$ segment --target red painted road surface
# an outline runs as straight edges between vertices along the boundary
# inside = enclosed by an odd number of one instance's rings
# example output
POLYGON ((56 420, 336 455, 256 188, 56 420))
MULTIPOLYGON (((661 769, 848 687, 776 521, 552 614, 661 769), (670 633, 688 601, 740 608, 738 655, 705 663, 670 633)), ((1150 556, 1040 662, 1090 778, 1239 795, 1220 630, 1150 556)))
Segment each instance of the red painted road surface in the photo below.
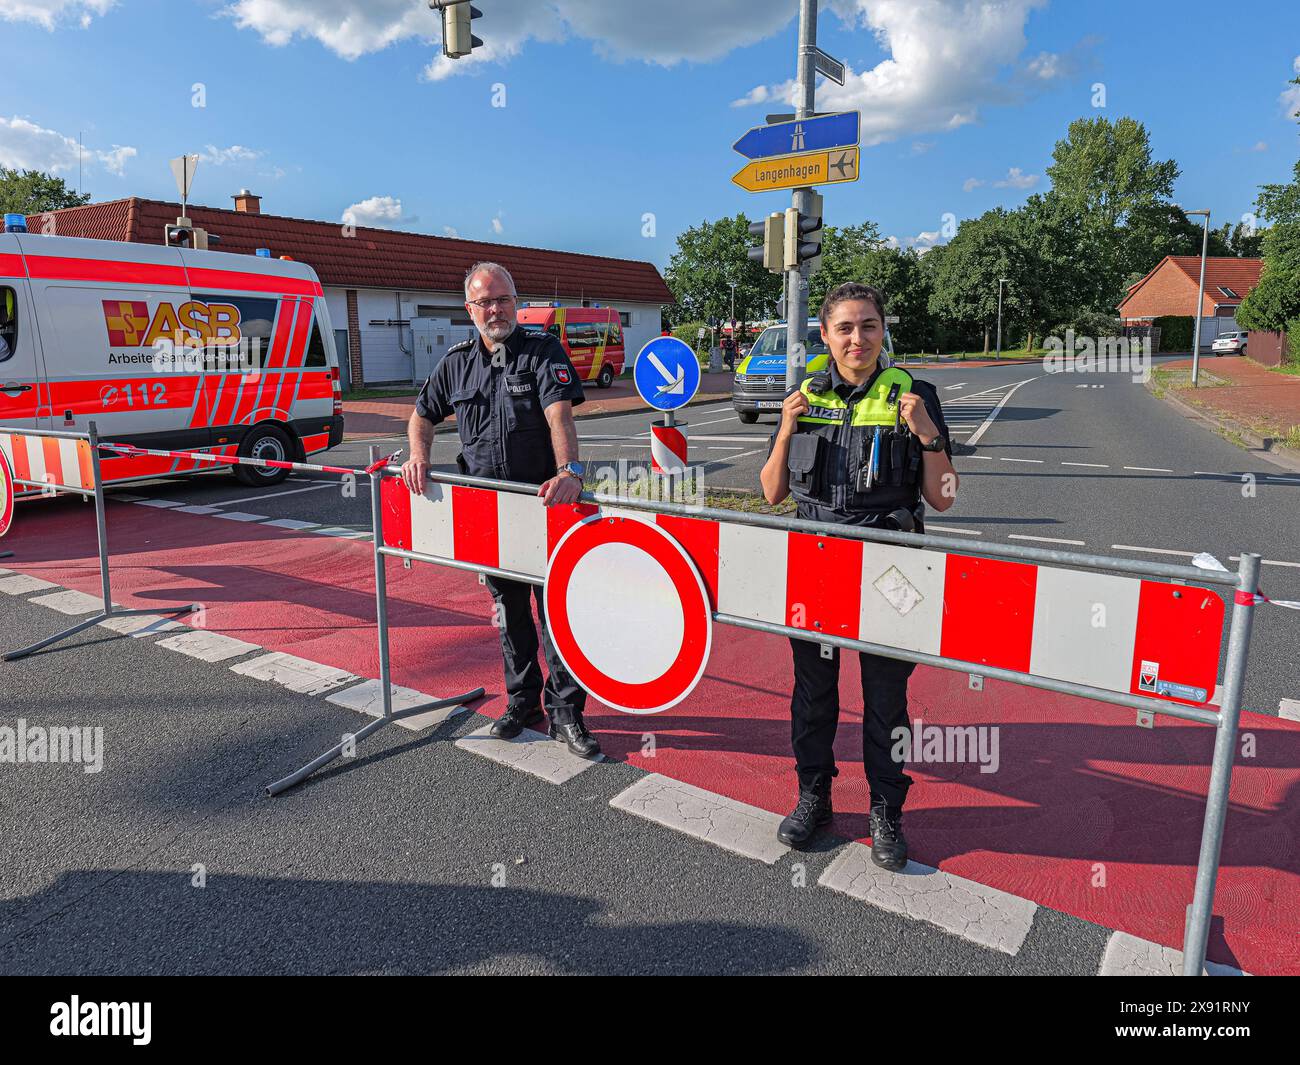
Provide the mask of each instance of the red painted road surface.
MULTIPOLYGON (((983 774, 977 764, 913 764, 906 828, 915 860, 1169 947, 1181 947, 1185 907, 1191 899, 1213 736, 1208 727, 1161 718, 1153 731, 1135 726, 1134 711, 993 681, 969 692, 965 675, 920 666, 912 681, 911 717, 936 725, 998 725, 998 771, 983 774)), ((206 605, 205 628, 370 677, 378 676, 370 544, 110 502, 108 517, 115 599, 126 606, 162 609, 195 601, 206 605)), ((608 755, 774 812, 787 813, 795 793, 789 734, 790 651, 785 639, 718 626, 707 673, 691 696, 672 710, 650 718, 625 715, 593 703, 586 716, 608 755), (655 757, 641 755, 646 731, 655 735, 655 757)), ((1257 974, 1300 973, 1300 724, 1247 713, 1242 730, 1254 736, 1255 756, 1237 758, 1208 956, 1257 974)), ((436 696, 484 685, 489 695, 473 708, 494 717, 504 711, 501 661, 487 593, 472 574, 416 563, 412 569, 388 562, 394 681, 436 696)), ((99 591, 92 510, 75 499, 22 504, 3 546, 17 553, 2 564, 93 595, 99 591)), ((861 720, 856 656, 846 656, 842 673, 843 717, 836 744, 841 770, 835 793, 835 832, 860 840, 866 836, 868 798, 860 760, 861 720)), ((67 619, 51 612, 51 632, 67 619)))

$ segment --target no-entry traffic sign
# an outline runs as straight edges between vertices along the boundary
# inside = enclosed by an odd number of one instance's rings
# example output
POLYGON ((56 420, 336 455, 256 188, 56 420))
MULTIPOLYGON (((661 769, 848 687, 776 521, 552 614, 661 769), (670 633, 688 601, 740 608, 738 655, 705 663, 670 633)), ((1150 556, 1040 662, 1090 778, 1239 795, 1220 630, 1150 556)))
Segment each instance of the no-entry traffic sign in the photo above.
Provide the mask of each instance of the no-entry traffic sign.
POLYGON ((554 645, 567 670, 591 696, 620 711, 646 715, 664 710, 683 700, 701 679, 710 654, 712 616, 706 588, 693 562, 677 541, 655 524, 632 516, 612 515, 607 511, 572 526, 559 541, 548 562, 543 599, 546 621, 554 645))

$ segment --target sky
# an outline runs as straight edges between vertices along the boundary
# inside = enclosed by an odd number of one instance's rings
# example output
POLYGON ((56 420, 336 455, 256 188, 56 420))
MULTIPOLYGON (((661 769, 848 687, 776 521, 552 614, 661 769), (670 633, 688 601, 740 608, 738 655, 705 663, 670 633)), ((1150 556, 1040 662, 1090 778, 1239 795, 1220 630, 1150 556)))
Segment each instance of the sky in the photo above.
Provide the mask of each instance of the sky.
MULTIPOLYGON (((0 0, 0 165, 51 171, 103 201, 132 195, 175 200, 170 157, 200 154, 190 200, 223 208, 243 186, 261 195, 263 212, 643 260, 665 267, 683 228, 744 211, 753 220, 790 205, 788 192, 747 193, 730 182, 745 161, 730 145, 769 113, 788 111, 797 40, 798 0, 474 0, 483 15, 472 26, 485 45, 463 60, 442 58, 439 15, 417 0, 0 0)), ((1174 199, 1188 209, 1210 208, 1214 225, 1248 215, 1260 183, 1288 180, 1300 150, 1300 86, 1300 4, 1278 0, 1240 0, 1231 6, 1201 0, 821 0, 817 44, 848 67, 845 87, 818 78, 817 110, 862 112, 861 179, 823 188, 827 224, 877 223, 883 238, 922 250, 948 239, 957 221, 1045 190, 1053 146, 1076 117, 1131 117, 1147 125, 1155 157, 1179 163, 1174 199)))

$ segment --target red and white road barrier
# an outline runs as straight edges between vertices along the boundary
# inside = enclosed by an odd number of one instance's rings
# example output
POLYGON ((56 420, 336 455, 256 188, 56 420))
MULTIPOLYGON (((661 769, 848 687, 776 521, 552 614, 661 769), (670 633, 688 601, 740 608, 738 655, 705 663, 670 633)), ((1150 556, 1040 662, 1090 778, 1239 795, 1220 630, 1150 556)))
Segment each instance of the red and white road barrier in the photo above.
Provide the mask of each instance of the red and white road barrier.
POLYGON ((687 463, 687 441, 683 425, 666 425, 662 423, 651 423, 651 467, 653 472, 663 474, 684 473, 687 463))
MULTIPOLYGON (((1206 705, 1215 691, 1224 616, 1224 601, 1214 592, 1187 585, 740 524, 605 507, 599 511, 652 521, 679 542, 698 570, 718 614, 968 662, 973 673, 986 666, 1118 692, 1195 705, 1206 705)), ((546 508, 537 496, 433 482, 422 496, 413 496, 398 477, 383 480, 384 546, 476 566, 507 570, 538 579, 545 577, 549 557, 570 528, 598 510, 590 504, 546 508)))
POLYGON ((6 453, 0 449, 0 538, 6 534, 12 522, 15 501, 16 487, 6 453))
POLYGON ((208 452, 149 449, 123 444, 99 443, 100 449, 123 457, 148 456, 170 458, 182 458, 219 465, 240 465, 261 468, 282 469, 305 472, 324 472, 357 476, 367 471, 350 468, 275 460, 262 460, 214 454, 208 452))
POLYGON ((95 485, 90 446, 87 439, 30 435, 19 432, 0 432, 0 452, 7 458, 14 481, 30 483, 18 486, 20 491, 37 485, 45 487, 79 489, 93 493, 95 485))

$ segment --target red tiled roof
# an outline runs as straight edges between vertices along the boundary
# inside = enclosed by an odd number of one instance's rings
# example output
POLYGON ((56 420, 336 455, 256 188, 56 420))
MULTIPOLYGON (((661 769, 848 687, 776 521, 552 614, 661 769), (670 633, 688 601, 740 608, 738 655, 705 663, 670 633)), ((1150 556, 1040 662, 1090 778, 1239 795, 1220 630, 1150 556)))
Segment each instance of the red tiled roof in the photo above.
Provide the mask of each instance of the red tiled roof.
MULTIPOLYGON (((1229 298, 1218 292, 1217 286, 1224 285, 1234 291, 1241 300, 1258 284, 1263 265, 1262 258, 1216 257, 1206 257, 1205 287, 1206 296, 1216 302, 1229 298)), ((1149 273, 1129 287, 1124 298, 1118 306, 1120 310, 1141 287, 1168 263, 1171 267, 1180 271, 1195 285, 1199 284, 1201 260, 1199 256, 1165 256, 1149 273)))
MULTIPOLYGON (((221 238, 214 250, 254 255, 256 248, 269 247, 274 255, 287 255, 314 268, 324 285, 426 291, 460 291, 467 269, 477 261, 494 260, 510 270, 521 296, 536 298, 615 300, 662 304, 676 301, 652 263, 363 227, 356 227, 354 236, 344 237, 342 224, 189 205, 188 212, 194 224, 221 238)), ((133 197, 52 212, 58 235, 160 244, 164 228, 180 213, 180 204, 133 197)), ((41 232, 47 215, 33 215, 27 220, 31 232, 41 232)))

